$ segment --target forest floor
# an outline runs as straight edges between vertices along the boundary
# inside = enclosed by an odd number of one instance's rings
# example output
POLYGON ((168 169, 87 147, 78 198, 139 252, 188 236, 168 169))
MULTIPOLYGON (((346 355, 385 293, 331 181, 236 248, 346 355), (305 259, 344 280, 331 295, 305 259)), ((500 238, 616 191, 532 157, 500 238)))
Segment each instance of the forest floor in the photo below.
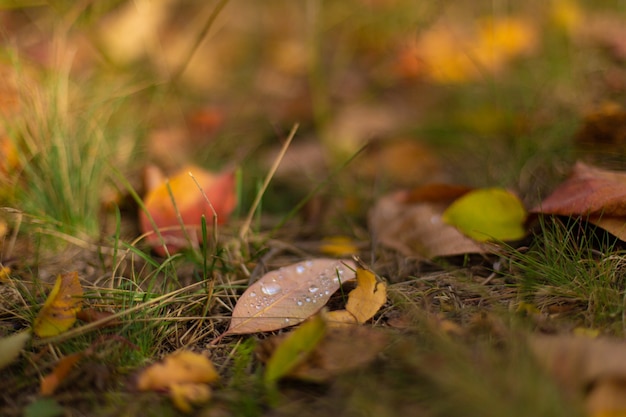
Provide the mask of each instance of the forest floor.
POLYGON ((626 416, 626 258, 624 252, 626 141, 626 7, 617 1, 439 2, 403 0, 287 1, 33 1, 0 3, 2 27, 0 70, 0 238, 0 414, 4 416, 327 416, 626 416))

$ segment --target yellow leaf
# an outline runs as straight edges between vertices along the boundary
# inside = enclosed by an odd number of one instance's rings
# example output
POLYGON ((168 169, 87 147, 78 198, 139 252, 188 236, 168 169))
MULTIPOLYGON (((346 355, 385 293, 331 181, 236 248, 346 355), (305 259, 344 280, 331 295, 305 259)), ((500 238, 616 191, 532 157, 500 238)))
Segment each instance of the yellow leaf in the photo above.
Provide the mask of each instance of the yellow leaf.
POLYGON ((48 337, 57 335, 65 331, 71 327, 76 320, 76 313, 81 309, 83 292, 77 272, 59 275, 52 290, 34 322, 34 331, 37 336, 42 337, 48 337))
POLYGON ((196 383, 210 383, 217 380, 219 376, 212 363, 206 356, 186 350, 182 350, 173 353, 164 358, 163 363, 156 363, 145 369, 141 373, 138 378, 137 385, 138 389, 142 391, 169 389, 173 384, 196 383))
POLYGON ((521 201, 513 194, 503 189, 497 188, 489 188, 472 191, 464 195, 452 203, 443 214, 442 218, 444 222, 455 227, 468 237, 481 242, 492 240, 514 240, 522 238, 525 234, 523 224, 526 217, 526 211, 521 201))
POLYGON ((386 301, 386 285, 382 282, 378 282, 374 274, 366 269, 358 268, 356 272, 357 287, 349 293, 346 305, 346 310, 354 316, 359 323, 363 323, 372 318, 378 311, 386 301))
POLYGON ((324 239, 322 244, 320 247, 320 251, 325 254, 337 257, 343 257, 358 253, 358 249, 354 243, 350 238, 343 236, 332 236, 324 239))
POLYGON ((192 405, 200 405, 209 401, 211 397, 211 390, 209 386, 204 384, 190 383, 178 383, 170 385, 170 397, 174 405, 181 411, 187 413, 192 412, 192 405))
POLYGON ((338 327, 342 327, 355 324, 358 324, 356 317, 353 314, 346 310, 338 310, 334 311, 331 311, 326 314, 326 318, 328 322, 328 326, 334 328, 338 327))

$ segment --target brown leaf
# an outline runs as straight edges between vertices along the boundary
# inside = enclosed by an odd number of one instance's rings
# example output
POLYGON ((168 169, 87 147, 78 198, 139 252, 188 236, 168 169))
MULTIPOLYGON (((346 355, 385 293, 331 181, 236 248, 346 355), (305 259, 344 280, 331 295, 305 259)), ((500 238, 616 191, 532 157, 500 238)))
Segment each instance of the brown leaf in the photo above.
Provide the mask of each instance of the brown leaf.
MULTIPOLYGON (((316 382, 322 382, 330 380, 340 374, 366 366, 386 347, 389 342, 388 334, 379 330, 361 326, 353 326, 346 328, 329 328, 326 334, 322 340, 304 362, 294 368, 288 376, 299 379, 316 382)), ((259 347, 258 353, 262 361, 267 360, 275 349, 287 335, 278 335, 265 340, 259 347)))
MULTIPOLYGON (((76 318, 86 323, 90 323, 106 319, 112 316, 114 313, 106 311, 102 311, 91 308, 86 308, 76 313, 76 318)), ((116 319, 112 319, 105 322, 101 327, 111 327, 119 325, 121 322, 116 319)))
POLYGON ((572 172, 567 180, 559 186, 545 199, 536 207, 532 211, 536 213, 569 216, 626 216, 626 173, 606 170, 594 167, 577 161, 572 172))
POLYGON ((589 413, 595 416, 611 411, 626 411, 626 354, 626 344, 623 340, 595 339, 585 337, 563 336, 540 336, 530 339, 530 345, 540 363, 555 377, 557 381, 571 393, 575 395, 587 394, 586 402, 589 413))
POLYGON ((567 180, 559 186, 531 212, 535 213, 579 217, 608 231, 622 240, 626 240, 626 173, 606 170, 588 165, 581 162, 577 162, 567 180))
MULTIPOLYGON (((399 251, 405 255, 417 257, 421 259, 430 259, 434 257, 487 252, 486 248, 473 240, 465 236, 454 227, 446 224, 442 220, 442 215, 449 203, 433 202, 429 201, 412 204, 409 202, 414 198, 404 192, 399 192, 384 196, 376 203, 369 216, 370 227, 375 237, 380 244, 399 251)), ((436 197, 436 192, 430 190, 424 193, 430 200, 436 197)), ((449 199, 447 188, 442 190, 442 198, 449 199)), ((417 193, 418 199, 423 197, 417 193)))
POLYGON ((84 356, 84 352, 79 352, 64 357, 60 360, 51 373, 42 378, 40 386, 40 395, 52 395, 54 392, 67 376, 75 364, 84 356))
POLYGON ((241 334, 276 330, 298 324, 314 314, 322 308, 334 292, 339 289, 341 283, 354 279, 356 266, 350 261, 320 258, 290 265, 268 273, 249 287, 239 299, 233 311, 230 327, 226 334, 241 334))

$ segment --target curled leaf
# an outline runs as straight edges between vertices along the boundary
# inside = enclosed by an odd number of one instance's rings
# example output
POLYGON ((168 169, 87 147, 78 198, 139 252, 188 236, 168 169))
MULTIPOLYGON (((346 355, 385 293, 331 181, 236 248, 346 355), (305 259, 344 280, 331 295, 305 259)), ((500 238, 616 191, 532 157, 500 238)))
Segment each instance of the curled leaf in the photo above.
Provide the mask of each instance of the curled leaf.
POLYGON ((82 303, 83 290, 77 272, 59 275, 52 290, 34 322, 34 333, 40 337, 48 337, 57 335, 65 331, 71 327, 76 320, 76 314, 81 309, 82 303))
POLYGON ((386 301, 386 284, 383 282, 378 282, 373 272, 359 267, 356 272, 357 287, 349 293, 346 305, 346 310, 352 314, 359 323, 363 323, 372 318, 378 311, 386 301))

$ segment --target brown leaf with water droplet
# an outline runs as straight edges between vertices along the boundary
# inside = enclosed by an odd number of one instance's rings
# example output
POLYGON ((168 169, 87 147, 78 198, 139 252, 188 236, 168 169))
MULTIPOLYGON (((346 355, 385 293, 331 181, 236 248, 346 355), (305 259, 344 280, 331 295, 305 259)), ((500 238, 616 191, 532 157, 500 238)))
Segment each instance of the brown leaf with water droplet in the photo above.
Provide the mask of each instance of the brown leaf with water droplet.
POLYGON ((296 263, 268 273, 249 287, 239 299, 233 311, 230 327, 226 334, 241 334, 258 332, 271 331, 295 325, 300 323, 320 310, 327 302, 331 295, 337 290, 343 282, 354 280, 356 265, 350 261, 320 258, 296 263))
POLYGON ((369 223, 377 242, 384 246, 394 249, 405 255, 426 259, 443 256, 451 256, 472 253, 485 253, 488 249, 475 241, 465 236, 454 227, 443 222, 442 216, 450 202, 469 191, 464 187, 435 184, 418 188, 408 192, 396 192, 383 196, 374 206, 369 215, 369 223))

